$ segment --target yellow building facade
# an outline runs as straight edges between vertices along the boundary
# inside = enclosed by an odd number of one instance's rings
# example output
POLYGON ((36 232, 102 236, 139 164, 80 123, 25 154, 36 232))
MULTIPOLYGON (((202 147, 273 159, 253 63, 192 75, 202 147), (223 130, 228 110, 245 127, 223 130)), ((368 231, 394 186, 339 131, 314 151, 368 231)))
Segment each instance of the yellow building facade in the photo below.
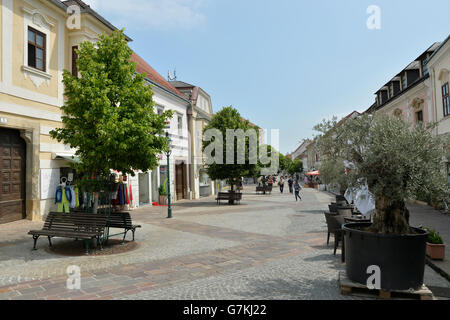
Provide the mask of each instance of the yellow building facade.
POLYGON ((116 29, 81 1, 33 0, 0 0, 0 173, 0 224, 22 219, 40 220, 54 208, 54 192, 60 181, 61 169, 69 166, 67 160, 75 151, 50 138, 49 131, 62 125, 61 119, 62 113, 60 108, 64 103, 63 69, 76 72, 73 61, 77 57, 74 50, 80 42, 87 40, 95 42, 100 34, 112 32, 116 29))

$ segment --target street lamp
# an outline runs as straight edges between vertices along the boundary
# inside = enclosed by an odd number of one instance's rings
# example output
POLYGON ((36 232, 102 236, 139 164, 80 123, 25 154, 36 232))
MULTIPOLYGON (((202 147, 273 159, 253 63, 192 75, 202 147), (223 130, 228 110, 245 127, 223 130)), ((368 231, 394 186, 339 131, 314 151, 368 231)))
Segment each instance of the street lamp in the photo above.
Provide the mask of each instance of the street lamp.
POLYGON ((171 140, 169 136, 169 132, 167 130, 166 133, 166 137, 168 140, 168 147, 166 152, 167 162, 167 167, 168 187, 168 219, 172 218, 171 198, 171 189, 170 170, 170 158, 171 152, 170 145, 172 141, 171 140))

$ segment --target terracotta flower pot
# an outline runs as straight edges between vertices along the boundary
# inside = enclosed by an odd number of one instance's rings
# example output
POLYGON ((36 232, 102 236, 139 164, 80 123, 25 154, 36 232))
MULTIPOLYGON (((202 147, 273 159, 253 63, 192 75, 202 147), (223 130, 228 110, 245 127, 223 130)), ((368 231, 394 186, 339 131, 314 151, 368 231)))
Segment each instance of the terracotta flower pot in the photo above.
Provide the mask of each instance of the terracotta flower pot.
POLYGON ((427 256, 431 258, 433 260, 444 260, 445 258, 445 244, 432 244, 427 242, 426 245, 426 252, 427 256))
POLYGON ((166 205, 167 203, 167 197, 169 196, 165 195, 160 195, 159 198, 159 204, 162 205, 166 205))

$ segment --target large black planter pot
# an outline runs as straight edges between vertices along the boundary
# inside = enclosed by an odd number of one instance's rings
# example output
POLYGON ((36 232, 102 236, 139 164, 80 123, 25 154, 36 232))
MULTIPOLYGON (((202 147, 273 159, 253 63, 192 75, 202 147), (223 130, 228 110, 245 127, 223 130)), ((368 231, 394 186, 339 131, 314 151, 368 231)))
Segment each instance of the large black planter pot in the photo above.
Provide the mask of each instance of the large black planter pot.
POLYGON ((370 223, 347 223, 343 227, 345 246, 345 258, 347 275, 350 280, 361 284, 366 285, 368 278, 372 275, 367 273, 368 267, 374 265, 380 267, 381 277, 381 289, 386 290, 407 290, 412 289, 416 290, 422 287, 423 283, 425 264, 426 242, 428 234, 425 230, 414 228, 419 234, 411 235, 385 235, 362 231, 357 228, 370 226, 370 223))

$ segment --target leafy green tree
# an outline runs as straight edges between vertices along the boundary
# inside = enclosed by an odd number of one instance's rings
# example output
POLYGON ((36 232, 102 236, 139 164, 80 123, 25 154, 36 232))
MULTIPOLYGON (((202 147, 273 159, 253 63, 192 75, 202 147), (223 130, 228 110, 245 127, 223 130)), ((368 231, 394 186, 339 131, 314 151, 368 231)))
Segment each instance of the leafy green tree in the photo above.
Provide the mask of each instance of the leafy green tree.
POLYGON ((231 145, 227 145, 227 130, 243 130, 244 133, 252 129, 256 135, 256 151, 258 150, 258 140, 259 132, 249 124, 249 121, 243 120, 238 111, 230 106, 224 108, 213 116, 210 122, 204 129, 204 134, 208 132, 215 131, 219 132, 222 137, 214 137, 209 141, 203 141, 203 152, 208 156, 211 148, 214 144, 220 146, 220 148, 216 148, 211 152, 211 156, 216 157, 223 161, 211 161, 212 163, 206 165, 208 174, 212 180, 225 180, 231 185, 231 191, 234 191, 234 186, 238 185, 242 177, 255 177, 258 173, 258 166, 257 159, 251 159, 251 145, 249 137, 245 137, 245 164, 238 164, 238 139, 234 139, 234 150, 231 145), (227 149, 231 151, 234 160, 233 164, 227 164, 227 149))
POLYGON ((301 160, 299 159, 294 159, 296 160, 291 160, 288 166, 287 170, 289 174, 293 176, 294 175, 303 172, 303 164, 301 160))
POLYGON ((279 155, 279 168, 280 172, 283 172, 287 170, 288 162, 289 157, 288 159, 285 155, 284 156, 281 152, 279 155))
POLYGON ((430 129, 419 123, 413 127, 396 117, 390 117, 386 115, 369 115, 365 114, 338 125, 334 122, 324 122, 319 126, 315 126, 319 131, 316 141, 321 155, 325 160, 340 159, 347 160, 353 169, 347 174, 347 180, 350 188, 358 188, 366 184, 374 196, 376 205, 376 213, 370 231, 386 234, 406 234, 411 232, 409 225, 409 213, 406 207, 405 200, 411 198, 420 193, 444 197, 449 191, 443 171, 444 159, 449 146, 449 138, 442 136, 433 136, 430 129))
POLYGON ((293 160, 292 159, 291 157, 287 156, 285 156, 285 166, 284 171, 288 173, 289 173, 289 169, 292 165, 293 160))
POLYGON ((132 51, 127 44, 123 31, 116 31, 110 36, 102 35, 96 44, 87 41, 80 44, 77 65, 80 77, 73 76, 69 71, 65 70, 63 76, 66 100, 62 110, 65 114, 62 118, 63 128, 56 129, 51 132, 51 137, 75 149, 81 163, 74 165, 75 169, 88 174, 84 182, 92 184, 95 191, 100 187, 90 178, 95 176, 97 181, 109 177, 111 168, 126 174, 134 175, 134 170, 148 171, 158 166, 159 160, 157 155, 162 153, 169 144, 163 134, 167 121, 173 114, 169 111, 159 115, 154 112, 153 94, 150 86, 146 85, 145 74, 136 74, 136 64, 130 61, 132 51))
POLYGON ((271 145, 258 145, 258 155, 265 147, 266 157, 265 162, 266 164, 261 163, 261 159, 259 159, 258 164, 258 172, 265 168, 270 172, 268 175, 276 174, 286 169, 286 157, 277 150, 271 145), (266 161, 270 162, 268 163, 266 161))

